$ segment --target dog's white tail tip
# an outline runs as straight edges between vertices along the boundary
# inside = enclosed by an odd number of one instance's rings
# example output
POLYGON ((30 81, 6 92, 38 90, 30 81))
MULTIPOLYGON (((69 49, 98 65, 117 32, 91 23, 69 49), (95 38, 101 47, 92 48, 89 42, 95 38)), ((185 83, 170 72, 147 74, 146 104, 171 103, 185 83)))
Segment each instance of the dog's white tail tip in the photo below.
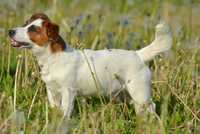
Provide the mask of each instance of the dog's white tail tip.
POLYGON ((144 62, 147 61, 151 60, 152 58, 162 52, 166 51, 170 49, 172 45, 172 38, 171 31, 169 25, 164 22, 160 22, 160 23, 156 25, 155 32, 155 38, 153 42, 148 46, 137 51, 137 52, 139 56, 144 62))

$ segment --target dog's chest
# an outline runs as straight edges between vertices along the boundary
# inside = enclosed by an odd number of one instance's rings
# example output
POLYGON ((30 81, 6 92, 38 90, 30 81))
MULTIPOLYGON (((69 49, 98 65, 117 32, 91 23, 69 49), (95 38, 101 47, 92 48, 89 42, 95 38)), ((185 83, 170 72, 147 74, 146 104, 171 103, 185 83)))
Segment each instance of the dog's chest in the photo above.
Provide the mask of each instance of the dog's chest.
POLYGON ((42 79, 45 83, 51 82, 49 81, 52 81, 52 77, 50 71, 50 69, 48 65, 43 65, 41 68, 41 73, 40 71, 42 79))
POLYGON ((62 65, 59 65, 59 63, 53 64, 50 62, 51 63, 44 64, 41 68, 41 76, 43 81, 47 84, 51 83, 51 86, 54 82, 55 84, 55 81, 61 81, 59 80, 64 79, 63 77, 62 79, 63 71, 62 73, 63 68, 62 70, 62 65))
POLYGON ((69 85, 69 87, 72 82, 73 78, 75 75, 72 73, 74 72, 73 69, 74 68, 72 64, 68 65, 69 63, 62 59, 64 58, 60 57, 57 57, 56 59, 50 60, 44 64, 43 65, 41 68, 41 74, 42 80, 47 84, 52 86, 50 87, 54 87, 54 89, 57 89, 62 87, 60 86, 68 85, 69 85))

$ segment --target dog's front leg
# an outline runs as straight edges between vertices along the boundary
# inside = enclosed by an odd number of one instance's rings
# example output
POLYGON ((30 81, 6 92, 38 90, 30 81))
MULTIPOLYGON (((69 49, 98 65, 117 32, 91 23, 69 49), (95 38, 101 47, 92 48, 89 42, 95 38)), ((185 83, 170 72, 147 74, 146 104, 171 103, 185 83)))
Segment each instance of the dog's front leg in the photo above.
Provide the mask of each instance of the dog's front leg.
POLYGON ((73 109, 74 97, 75 99, 76 93, 70 88, 62 88, 60 91, 60 96, 61 94, 60 99, 61 99, 60 104, 60 109, 61 109, 63 113, 63 117, 60 123, 58 124, 57 133, 62 134, 68 134, 69 128, 69 121, 72 109, 73 109))
POLYGON ((64 117, 69 118, 70 118, 71 112, 73 108, 74 99, 76 95, 76 94, 72 89, 68 88, 66 90, 66 88, 62 90, 62 95, 61 93, 62 98, 61 103, 61 108, 63 112, 64 116, 64 117))
POLYGON ((50 106, 52 108, 56 106, 56 104, 54 100, 54 97, 53 97, 51 89, 47 87, 47 94, 50 106))

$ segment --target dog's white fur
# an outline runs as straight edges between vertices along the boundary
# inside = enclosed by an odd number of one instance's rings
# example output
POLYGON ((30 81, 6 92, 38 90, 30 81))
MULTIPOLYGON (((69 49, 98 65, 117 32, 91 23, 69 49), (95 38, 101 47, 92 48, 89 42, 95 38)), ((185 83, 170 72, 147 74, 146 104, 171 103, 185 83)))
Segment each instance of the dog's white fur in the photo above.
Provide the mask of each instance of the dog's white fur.
POLYGON ((87 49, 83 50, 78 50, 71 48, 68 45, 65 51, 53 54, 51 53, 49 47, 49 43, 44 47, 40 47, 33 42, 28 39, 27 30, 28 27, 33 24, 41 26, 41 19, 34 21, 30 24, 25 27, 16 29, 17 31, 15 38, 16 41, 21 41, 30 43, 32 46, 34 55, 36 56, 40 66, 41 66, 41 72, 42 78, 46 84, 49 102, 52 107, 56 106, 60 107, 63 111, 65 116, 69 117, 73 106, 73 102, 76 95, 96 95, 100 94, 107 95, 111 95, 116 92, 120 90, 126 89, 132 98, 134 102, 137 114, 139 113, 144 104, 149 103, 148 107, 147 109, 151 111, 155 108, 154 104, 151 100, 151 71, 145 63, 150 60, 155 56, 164 51, 169 50, 172 44, 172 37, 169 28, 166 24, 162 23, 156 26, 155 39, 150 45, 144 48, 137 51, 130 51, 118 49, 102 50, 95 51, 87 49))

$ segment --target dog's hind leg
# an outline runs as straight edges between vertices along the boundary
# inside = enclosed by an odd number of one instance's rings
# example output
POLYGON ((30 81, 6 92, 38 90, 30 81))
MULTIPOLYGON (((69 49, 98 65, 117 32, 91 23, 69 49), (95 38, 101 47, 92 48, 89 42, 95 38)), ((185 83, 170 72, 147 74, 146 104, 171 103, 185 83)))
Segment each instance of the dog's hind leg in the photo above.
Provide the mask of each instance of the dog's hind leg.
POLYGON ((126 83, 127 89, 134 102, 136 113, 136 114, 140 114, 144 112, 142 111, 145 110, 145 109, 150 112, 155 112, 155 105, 151 100, 151 73, 149 69, 150 68, 144 67, 142 70, 135 75, 134 76, 134 77, 126 83))

